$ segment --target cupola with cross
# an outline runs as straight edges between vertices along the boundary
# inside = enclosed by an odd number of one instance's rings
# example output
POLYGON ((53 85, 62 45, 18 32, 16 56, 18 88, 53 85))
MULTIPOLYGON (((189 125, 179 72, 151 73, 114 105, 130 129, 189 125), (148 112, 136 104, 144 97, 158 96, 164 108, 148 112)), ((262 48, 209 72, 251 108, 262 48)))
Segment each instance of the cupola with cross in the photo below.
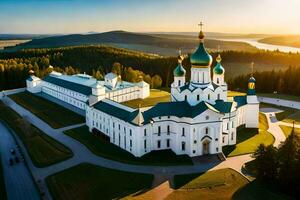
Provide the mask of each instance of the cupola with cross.
POLYGON ((206 50, 204 44, 204 34, 202 30, 203 24, 201 21, 199 25, 200 26, 200 30, 198 38, 199 38, 199 45, 197 49, 190 57, 190 61, 192 66, 191 71, 191 81, 194 85, 195 86, 199 86, 208 84, 211 82, 211 78, 210 67, 212 63, 212 57, 206 50))
MULTIPOLYGON (((213 69, 213 82, 218 85, 220 85, 220 86, 225 84, 224 78, 225 70, 222 65, 221 63, 222 59, 220 53, 219 53, 216 59, 216 64, 214 68, 213 69)), ((219 47, 218 48, 219 50, 219 47)))
POLYGON ((184 85, 185 83, 185 79, 186 71, 182 65, 182 62, 184 58, 181 54, 181 51, 179 50, 178 60, 178 64, 174 70, 173 72, 174 78, 174 82, 172 83, 172 87, 180 87, 184 85))

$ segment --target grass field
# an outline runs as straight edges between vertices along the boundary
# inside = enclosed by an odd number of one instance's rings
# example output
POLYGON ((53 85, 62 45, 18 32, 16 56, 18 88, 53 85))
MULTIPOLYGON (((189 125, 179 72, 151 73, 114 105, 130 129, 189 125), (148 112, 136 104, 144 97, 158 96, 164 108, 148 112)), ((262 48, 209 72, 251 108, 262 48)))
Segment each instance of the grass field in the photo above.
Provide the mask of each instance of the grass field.
POLYGON ((152 106, 160 102, 168 102, 171 100, 170 93, 162 90, 152 89, 150 91, 150 96, 145 99, 138 99, 132 100, 125 102, 121 103, 124 105, 134 108, 138 108, 139 106, 144 107, 152 106))
POLYGON ((268 128, 268 125, 266 117, 264 114, 260 113, 259 116, 259 130, 255 129, 247 129, 245 128, 237 131, 237 144, 232 146, 227 146, 223 147, 223 153, 228 157, 240 155, 249 153, 253 153, 261 143, 266 144, 264 145, 269 145, 274 143, 274 138, 271 133, 267 132, 268 128))
POLYGON ((248 180, 235 171, 231 169, 219 169, 221 170, 210 171, 203 174, 174 175, 175 191, 169 195, 166 199, 169 200, 179 200, 183 199, 188 200, 204 199, 206 200, 227 199, 231 199, 236 191, 245 186, 249 183, 248 180))
POLYGON ((83 200, 90 199, 88 200, 109 199, 119 199, 138 192, 151 187, 153 179, 153 175, 147 174, 132 173, 128 172, 113 170, 96 166, 89 164, 84 163, 50 176, 45 179, 54 200, 83 200))
POLYGON ((75 124, 84 123, 85 121, 84 117, 77 114, 65 108, 47 100, 41 97, 36 96, 28 92, 24 92, 8 96, 11 98, 17 103, 27 109, 47 123, 54 128, 59 128, 75 124))
POLYGON ((228 101, 233 101, 234 97, 237 96, 242 96, 247 94, 245 93, 234 91, 228 91, 227 98, 228 101))
POLYGON ((0 102, 0 119, 6 122, 6 123, 19 137, 25 146, 35 166, 40 167, 44 167, 61 161, 69 158, 73 155, 71 151, 66 147, 60 143, 48 136, 40 130, 25 120, 14 111, 0 102))
MULTIPOLYGON (((138 108, 139 106, 144 107, 153 106, 158 103, 161 102, 167 102, 171 101, 170 91, 169 93, 170 88, 163 88, 163 90, 151 89, 150 91, 150 95, 148 98, 144 99, 137 99, 124 102, 121 104, 134 108, 138 108)), ((233 91, 228 91, 228 96, 229 100, 233 100, 231 99, 235 96, 245 95, 245 93, 233 91)))
POLYGON ((5 184, 4 179, 2 165, 1 158, 1 154, 0 157, 0 199, 5 200, 7 199, 5 184))
POLYGON ((279 112, 275 113, 277 120, 286 122, 291 123, 295 122, 295 124, 300 124, 300 110, 292 108, 279 106, 277 105, 262 103, 260 103, 260 108, 275 108, 282 111, 283 112, 279 112))
POLYGON ((240 96, 245 95, 246 95, 246 93, 235 91, 230 91, 229 89, 228 93, 228 97, 240 96))
POLYGON ((134 157, 133 155, 111 143, 103 140, 103 139, 89 132, 87 126, 83 126, 78 128, 69 130, 65 132, 65 134, 81 142, 82 143, 95 154, 103 157, 121 162, 142 165, 192 165, 192 161, 188 156, 184 155, 178 156, 174 153, 170 151, 155 151, 147 154, 139 158, 134 157))
MULTIPOLYGON (((280 127, 282 130, 285 136, 287 137, 291 134, 292 130, 292 127, 281 125, 280 126, 280 127)), ((295 133, 300 136, 300 128, 295 128, 295 133)))

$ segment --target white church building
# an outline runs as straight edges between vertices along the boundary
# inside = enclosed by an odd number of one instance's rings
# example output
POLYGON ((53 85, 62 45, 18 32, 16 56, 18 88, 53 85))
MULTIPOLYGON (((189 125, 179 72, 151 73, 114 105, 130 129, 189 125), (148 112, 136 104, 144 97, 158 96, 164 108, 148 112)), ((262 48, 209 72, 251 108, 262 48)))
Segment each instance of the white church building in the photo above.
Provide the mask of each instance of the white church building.
POLYGON ((160 103, 150 107, 134 109, 121 104, 121 102, 139 98, 143 99, 149 96, 149 85, 142 81, 138 83, 131 83, 123 81, 119 77, 112 73, 107 74, 104 81, 99 81, 85 74, 81 74, 70 76, 54 72, 48 75, 44 80, 31 76, 27 81, 27 90, 34 93, 43 92, 86 111, 86 124, 91 132, 98 132, 107 136, 112 143, 129 152, 135 156, 140 157, 152 151, 170 149, 178 155, 186 154, 192 157, 201 155, 221 153, 223 146, 236 144, 237 128, 242 125, 248 128, 258 128, 259 103, 255 91, 255 80, 252 76, 249 80, 247 95, 234 97, 230 102, 227 98, 227 85, 224 79, 225 71, 221 64, 220 54, 216 59, 216 63, 211 74, 212 57, 206 50, 204 46, 204 35, 201 29, 199 36, 199 48, 190 56, 191 68, 191 79, 186 82, 186 71, 182 64, 183 57, 179 55, 178 64, 174 70, 174 81, 171 86, 171 101, 160 103))

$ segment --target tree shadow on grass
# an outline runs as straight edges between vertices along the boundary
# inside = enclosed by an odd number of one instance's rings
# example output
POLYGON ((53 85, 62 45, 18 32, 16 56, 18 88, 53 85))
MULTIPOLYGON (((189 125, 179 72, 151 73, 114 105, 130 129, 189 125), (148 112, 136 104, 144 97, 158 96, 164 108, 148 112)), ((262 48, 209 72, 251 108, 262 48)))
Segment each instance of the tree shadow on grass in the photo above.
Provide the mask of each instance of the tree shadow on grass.
POLYGON ((259 130, 256 128, 245 128, 241 129, 238 129, 237 132, 237 143, 240 143, 253 137, 258 134, 259 134, 259 130))
POLYGON ((227 156, 236 149, 236 145, 229 145, 231 146, 226 146, 222 147, 222 151, 225 156, 225 157, 229 157, 227 156))
POLYGON ((274 200, 293 199, 293 198, 284 194, 280 192, 280 188, 276 188, 273 184, 269 184, 263 183, 257 180, 255 180, 236 191, 232 198, 235 200, 269 200, 267 199, 274 200))
POLYGON ((174 189, 178 189, 190 182, 197 178, 198 177, 205 173, 205 172, 203 173, 198 173, 183 175, 175 175, 174 178, 174 186, 173 184, 174 189))

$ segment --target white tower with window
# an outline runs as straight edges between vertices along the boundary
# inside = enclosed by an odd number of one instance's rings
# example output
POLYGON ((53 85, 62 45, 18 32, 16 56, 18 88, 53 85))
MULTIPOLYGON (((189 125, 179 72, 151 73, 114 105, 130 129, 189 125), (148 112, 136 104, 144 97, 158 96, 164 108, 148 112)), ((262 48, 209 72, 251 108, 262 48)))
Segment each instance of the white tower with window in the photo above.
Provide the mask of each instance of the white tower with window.
POLYGON ((222 88, 222 92, 218 95, 221 97, 217 99, 223 99, 225 102, 227 99, 227 92, 228 88, 227 83, 226 83, 224 78, 225 74, 225 70, 221 64, 221 59, 222 61, 220 54, 219 54, 216 59, 216 64, 214 68, 213 69, 213 83, 221 87, 222 88))

